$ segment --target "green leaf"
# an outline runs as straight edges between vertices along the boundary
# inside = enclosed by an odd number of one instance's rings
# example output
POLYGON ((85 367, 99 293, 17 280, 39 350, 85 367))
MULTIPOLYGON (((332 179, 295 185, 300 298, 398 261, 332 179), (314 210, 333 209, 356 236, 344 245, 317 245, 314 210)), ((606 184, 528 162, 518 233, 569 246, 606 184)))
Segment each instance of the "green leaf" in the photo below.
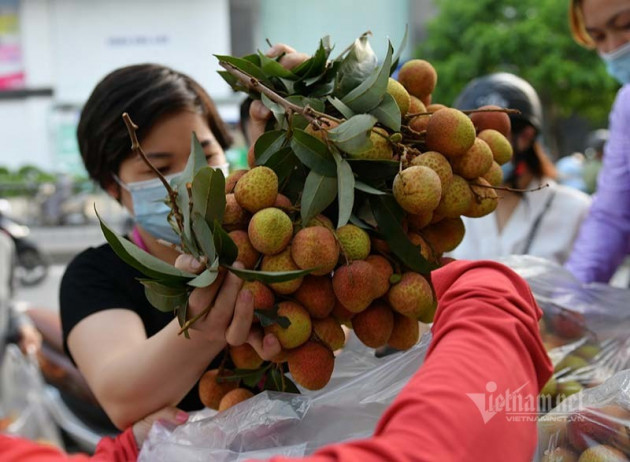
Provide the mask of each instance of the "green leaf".
POLYGON ((194 213, 192 220, 192 229, 198 246, 209 261, 214 261, 216 257, 216 252, 213 235, 209 225, 204 217, 198 213, 194 213))
POLYGON ((309 274, 316 268, 302 270, 286 271, 277 272, 253 270, 241 269, 233 267, 234 266, 225 265, 227 269, 228 269, 245 281, 260 281, 268 284, 284 282, 300 278, 309 274))
POLYGON ((248 387, 246 380, 249 381, 256 377, 260 377, 254 386, 258 383, 266 371, 270 368, 270 364, 268 363, 257 369, 235 369, 230 371, 224 375, 217 377, 216 382, 221 383, 230 382, 243 380, 243 381, 248 387))
POLYGON ((269 368, 267 364, 254 371, 255 373, 250 374, 246 376, 242 377, 243 385, 244 383, 247 387, 254 388, 260 383, 269 368))
POLYGON ((276 60, 266 56, 260 51, 258 53, 261 65, 262 72, 269 77, 275 77, 295 80, 297 77, 292 71, 288 69, 283 66, 276 60))
POLYGON ((438 266, 429 263, 421 254, 417 247, 410 242, 401 224, 404 212, 392 195, 386 196, 370 196, 370 203, 380 231, 393 253, 408 267, 412 270, 427 275, 438 266))
POLYGON ((99 220, 102 231, 107 241, 118 256, 125 262, 139 271, 146 276, 150 278, 173 284, 180 282, 185 283, 197 275, 182 271, 150 254, 116 233, 102 220, 95 208, 96 213, 99 220))
POLYGON ((314 217, 325 209, 335 200, 337 193, 337 178, 322 175, 315 171, 311 170, 306 179, 301 200, 301 213, 302 223, 306 224, 314 217))
POLYGON ((359 86, 363 82, 378 68, 378 60, 376 55, 370 46, 368 38, 370 34, 365 33, 355 41, 348 53, 344 58, 340 57, 341 63, 337 71, 335 85, 335 94, 343 97, 359 86))
POLYGON ((293 151, 289 146, 281 149, 274 154, 266 161, 264 165, 272 169, 278 177, 279 184, 283 183, 287 177, 293 173, 297 164, 299 163, 293 151))
POLYGON ((351 168, 347 161, 341 157, 339 153, 333 151, 333 156, 337 165, 338 205, 339 210, 338 223, 338 228, 347 224, 352 212, 354 204, 354 197, 355 179, 351 168))
POLYGON ((330 103, 347 119, 351 118, 355 115, 354 111, 347 106, 340 100, 336 97, 328 96, 327 98, 330 103))
POLYGON ((201 273, 194 279, 187 283, 190 287, 201 288, 207 287, 213 283, 217 279, 218 275, 218 265, 217 268, 213 270, 207 269, 201 273))
POLYGON ((313 109, 320 112, 324 112, 325 108, 325 103, 321 100, 316 98, 312 98, 300 95, 293 95, 286 97, 286 100, 301 107, 309 106, 313 109))
POLYGON ((329 36, 326 36, 321 39, 317 50, 312 57, 295 67, 292 71, 293 73, 303 79, 307 79, 317 77, 324 75, 329 54, 330 54, 331 49, 329 36))
POLYGON ((408 32, 409 27, 406 23, 404 33, 400 44, 392 60, 392 64, 390 70, 390 75, 395 71, 398 65, 400 57, 407 44, 408 32))
POLYGON ((258 309, 254 311, 255 314, 259 320, 262 327, 266 327, 273 324, 277 324, 284 329, 288 328, 291 324, 290 320, 287 317, 278 315, 279 306, 276 304, 270 309, 266 309, 264 310, 258 309))
POLYGON ((239 58, 226 55, 219 55, 215 54, 214 56, 218 59, 220 63, 225 62, 232 65, 243 72, 263 82, 267 82, 268 80, 265 74, 262 69, 251 61, 247 59, 239 58))
POLYGON ((150 304, 161 312, 172 312, 176 309, 185 305, 189 295, 189 291, 185 286, 175 287, 165 285, 157 281, 146 279, 140 279, 139 281, 145 286, 145 295, 150 304))
POLYGON ((366 181, 393 180, 400 168, 400 164, 398 161, 390 160, 360 160, 348 159, 348 162, 359 179, 366 181))
POLYGON ((219 221, 215 219, 213 230, 214 245, 221 263, 227 265, 231 265, 236 259, 238 255, 238 248, 229 235, 222 227, 219 221))
POLYGON ((272 112, 280 128, 285 129, 287 124, 286 117, 286 112, 284 108, 279 104, 273 101, 268 97, 264 94, 261 94, 261 100, 264 105, 272 112))
POLYGON ((367 184, 360 181, 355 181, 355 188, 360 191, 373 195, 387 195, 387 193, 383 191, 373 187, 367 184))
POLYGON ((335 128, 328 130, 328 138, 340 149, 345 152, 352 154, 358 154, 368 149, 372 146, 370 139, 371 130, 377 121, 376 117, 366 114, 360 114, 352 117, 335 128))
POLYGON ((343 102, 356 112, 364 113, 370 111, 378 106, 381 102, 386 91, 389 77, 393 50, 391 43, 389 43, 387 55, 382 65, 377 69, 363 82, 342 98, 343 102))
POLYGON ((293 131, 293 136, 291 140, 291 148, 300 161, 309 168, 323 175, 332 176, 336 175, 336 167, 331 155, 325 144, 315 137, 312 136, 302 130, 297 129, 293 131))
POLYGON ((368 231, 374 231, 374 228, 358 217, 357 216, 353 214, 350 218, 349 222, 362 229, 368 231))
POLYGON ((285 392, 289 393, 300 394, 299 390, 292 380, 286 377, 280 369, 276 368, 272 368, 268 373, 264 388, 265 390, 285 392))
POLYGON ((256 165, 265 165, 269 158, 281 149, 286 140, 286 130, 273 130, 265 133, 259 137, 255 144, 254 151, 255 149, 256 165))
POLYGON ((207 223, 212 223, 216 220, 222 221, 226 205, 225 190, 225 179, 222 172, 218 169, 213 168, 209 166, 205 166, 197 172, 192 183, 193 209, 193 215, 196 213, 204 217, 207 223))
POLYGON ((370 113, 377 118, 380 123, 397 132, 400 132, 401 128, 401 114, 400 109, 394 98, 389 93, 385 93, 382 101, 377 108, 373 109, 370 113))

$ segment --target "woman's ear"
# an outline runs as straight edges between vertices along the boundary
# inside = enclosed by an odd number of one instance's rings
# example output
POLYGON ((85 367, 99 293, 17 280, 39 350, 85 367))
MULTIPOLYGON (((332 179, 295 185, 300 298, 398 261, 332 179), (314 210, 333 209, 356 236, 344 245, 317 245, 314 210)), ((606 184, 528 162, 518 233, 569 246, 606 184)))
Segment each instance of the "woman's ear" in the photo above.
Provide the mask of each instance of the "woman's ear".
POLYGON ((119 184, 112 180, 111 180, 105 185, 104 189, 107 194, 115 200, 120 203, 121 201, 121 188, 119 184))

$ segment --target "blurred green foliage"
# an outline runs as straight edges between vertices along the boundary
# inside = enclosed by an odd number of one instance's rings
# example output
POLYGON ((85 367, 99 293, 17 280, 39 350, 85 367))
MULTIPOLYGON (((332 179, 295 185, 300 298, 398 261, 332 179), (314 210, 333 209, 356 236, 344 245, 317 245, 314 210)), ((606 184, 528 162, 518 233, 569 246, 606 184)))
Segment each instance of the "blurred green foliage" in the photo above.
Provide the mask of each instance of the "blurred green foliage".
POLYGON ((595 126, 605 125, 618 85, 607 73, 596 52, 584 49, 573 42, 568 25, 568 0, 435 0, 439 13, 428 25, 428 38, 416 49, 416 56, 431 61, 438 73, 438 81, 433 101, 450 105, 466 84, 474 78, 490 73, 502 71, 511 72, 528 80, 541 96, 548 120, 553 126, 557 119, 577 114, 587 119, 595 126))
MULTIPOLYGON (((0 165, 0 197, 5 198, 26 195, 34 195, 37 191, 40 185, 44 183, 55 183, 57 180, 57 174, 44 171, 38 167, 31 165, 25 165, 13 171, 6 167, 0 165)), ((93 187, 86 177, 73 177, 74 192, 85 191, 91 191, 93 187)))

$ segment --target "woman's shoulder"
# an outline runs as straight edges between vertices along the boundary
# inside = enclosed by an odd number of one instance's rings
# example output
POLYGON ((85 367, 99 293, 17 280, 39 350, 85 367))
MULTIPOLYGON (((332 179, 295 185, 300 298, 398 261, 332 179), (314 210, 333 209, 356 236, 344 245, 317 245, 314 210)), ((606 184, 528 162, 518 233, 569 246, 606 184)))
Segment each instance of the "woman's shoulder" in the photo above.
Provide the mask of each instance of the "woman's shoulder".
POLYGON ((84 277, 91 273, 106 274, 115 274, 126 273, 132 270, 124 261, 119 258, 109 244, 105 243, 99 246, 88 248, 75 256, 68 265, 64 274, 64 279, 69 275, 79 275, 84 277))

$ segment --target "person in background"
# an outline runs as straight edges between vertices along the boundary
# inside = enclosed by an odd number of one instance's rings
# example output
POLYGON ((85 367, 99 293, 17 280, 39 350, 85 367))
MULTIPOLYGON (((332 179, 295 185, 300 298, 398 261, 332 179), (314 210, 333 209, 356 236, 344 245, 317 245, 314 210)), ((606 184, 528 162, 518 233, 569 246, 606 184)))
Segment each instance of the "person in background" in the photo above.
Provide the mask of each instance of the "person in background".
POLYGON ((571 0, 569 15, 572 34, 578 44, 596 50, 606 65, 609 74, 622 85, 616 97, 609 119, 609 138, 604 148, 603 164, 598 176, 597 193, 594 197, 593 204, 581 228, 573 250, 565 267, 584 283, 609 281, 628 253, 630 240, 630 3, 626 0, 571 0))
POLYGON ((587 139, 585 154, 586 159, 583 170, 583 178, 587 193, 592 194, 596 193, 597 179, 602 166, 604 147, 609 137, 609 131, 606 129, 599 129, 590 133, 587 139))
POLYGON ((557 182, 562 185, 573 188, 586 193, 586 186, 584 180, 585 155, 579 152, 575 152, 571 154, 558 159, 555 165, 557 172, 557 182))
POLYGON ((530 84, 518 76, 507 73, 494 73, 471 81, 456 100, 455 107, 462 109, 473 109, 490 104, 519 110, 521 114, 510 114, 511 128, 510 139, 514 153, 511 161, 503 165, 503 186, 519 189, 542 189, 532 192, 498 191, 500 198, 495 212, 480 218, 464 218, 466 233, 462 242, 449 256, 459 259, 475 259, 493 258, 515 254, 533 255, 561 263, 567 259, 581 222, 587 213, 590 202, 589 196, 579 191, 558 184, 554 181, 556 170, 537 140, 543 124, 542 108, 538 95, 530 84))

